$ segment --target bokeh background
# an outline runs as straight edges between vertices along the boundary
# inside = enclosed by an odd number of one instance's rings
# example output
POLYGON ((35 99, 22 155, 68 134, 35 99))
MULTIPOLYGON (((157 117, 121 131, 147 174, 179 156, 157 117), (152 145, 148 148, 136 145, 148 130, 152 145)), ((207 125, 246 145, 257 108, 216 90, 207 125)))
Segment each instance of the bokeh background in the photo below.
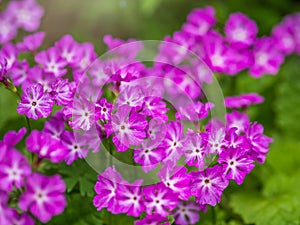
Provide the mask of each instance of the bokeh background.
MULTIPOLYGON (((287 57, 279 72, 276 76, 264 76, 258 80, 252 77, 245 71, 235 77, 217 76, 225 95, 235 95, 250 92, 257 92, 265 97, 265 103, 250 108, 251 121, 255 120, 264 125, 267 134, 275 139, 264 166, 258 165, 246 179, 244 184, 240 186, 233 184, 225 192, 221 203, 217 210, 217 224, 295 225, 300 224, 300 71, 300 56, 292 55, 287 57)), ((208 1, 194 0, 65 0, 42 0, 41 4, 45 9, 45 14, 40 29, 46 32, 45 47, 50 46, 64 34, 71 34, 78 42, 91 42, 95 45, 97 53, 101 55, 106 50, 102 40, 105 34, 124 39, 132 38, 143 40, 160 40, 180 29, 190 11, 195 8, 210 5, 215 7, 218 20, 217 28, 221 33, 229 13, 241 11, 257 22, 259 29, 259 36, 269 35, 273 26, 281 21, 283 17, 291 13, 300 12, 300 1, 296 0, 212 0, 208 1)), ((4 89, 0 89, 0 117, 1 135, 16 124, 21 122, 15 110, 17 103, 14 96, 4 89)), ((81 198, 76 203, 81 206, 80 210, 68 209, 64 218, 68 218, 68 223, 80 225, 78 217, 88 216, 92 206, 83 202, 81 198)), ((206 215, 202 214, 200 224, 212 224, 211 219, 212 212, 210 208, 206 215)), ((54 225, 62 225, 64 220, 61 216, 48 223, 54 225)), ((123 217, 115 217, 115 221, 121 221, 124 225, 131 224, 130 220, 123 217)), ((91 222, 85 224, 95 224, 91 222)))

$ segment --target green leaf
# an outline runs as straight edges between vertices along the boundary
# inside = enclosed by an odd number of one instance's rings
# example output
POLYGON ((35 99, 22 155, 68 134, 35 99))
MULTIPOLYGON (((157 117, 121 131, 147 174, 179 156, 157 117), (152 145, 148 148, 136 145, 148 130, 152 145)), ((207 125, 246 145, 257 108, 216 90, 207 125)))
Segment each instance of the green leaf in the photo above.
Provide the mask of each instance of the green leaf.
POLYGON ((91 197, 95 195, 94 190, 94 186, 97 180, 97 173, 83 160, 78 160, 68 166, 64 164, 62 164, 62 168, 58 171, 62 174, 67 186, 67 192, 72 192, 78 184, 79 191, 82 196, 87 196, 91 197))
POLYGON ((64 224, 73 225, 104 225, 103 221, 101 219, 101 212, 97 212, 96 208, 94 207, 92 202, 92 198, 84 197, 83 197, 78 194, 74 194, 72 195, 68 195, 68 205, 64 213, 60 215, 53 218, 47 225, 60 225, 64 224))

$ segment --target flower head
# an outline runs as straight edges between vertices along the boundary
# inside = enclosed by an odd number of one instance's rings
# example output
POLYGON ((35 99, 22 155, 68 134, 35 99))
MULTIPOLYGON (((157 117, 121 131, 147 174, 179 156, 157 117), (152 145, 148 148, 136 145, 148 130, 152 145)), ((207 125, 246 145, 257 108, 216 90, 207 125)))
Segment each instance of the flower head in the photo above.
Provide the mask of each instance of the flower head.
POLYGON ((61 214, 64 210, 67 204, 66 199, 64 195, 65 189, 66 191, 66 186, 61 177, 57 175, 50 177, 45 176, 35 172, 32 176, 28 177, 25 191, 20 197, 18 205, 20 209, 25 211, 29 211, 35 216, 42 222, 45 223, 49 221, 53 216, 61 214))

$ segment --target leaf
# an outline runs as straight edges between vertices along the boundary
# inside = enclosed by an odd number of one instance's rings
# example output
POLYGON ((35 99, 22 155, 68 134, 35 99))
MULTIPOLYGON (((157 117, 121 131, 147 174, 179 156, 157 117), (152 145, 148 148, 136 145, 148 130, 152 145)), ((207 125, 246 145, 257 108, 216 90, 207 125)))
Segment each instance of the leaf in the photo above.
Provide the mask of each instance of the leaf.
POLYGON ((276 174, 265 181, 265 185, 262 193, 248 192, 241 192, 232 195, 230 205, 233 208, 234 212, 240 214, 246 223, 253 223, 257 225, 300 225, 300 219, 299 217, 300 213, 300 194, 297 188, 300 186, 300 172, 289 175, 276 174))
POLYGON ((60 215, 53 218, 47 225, 60 225, 64 224, 75 225, 104 225, 102 220, 101 219, 101 212, 97 212, 96 208, 94 207, 92 202, 92 198, 84 197, 83 197, 78 194, 72 194, 74 195, 69 195, 67 199, 68 201, 68 205, 64 213, 60 215))
POLYGON ((94 186, 97 180, 97 174, 85 161, 81 159, 74 162, 69 166, 62 164, 62 168, 58 171, 62 174, 67 186, 67 192, 72 192, 75 188, 78 183, 78 185, 79 191, 82 196, 87 196, 91 197, 95 195, 94 190, 94 186))

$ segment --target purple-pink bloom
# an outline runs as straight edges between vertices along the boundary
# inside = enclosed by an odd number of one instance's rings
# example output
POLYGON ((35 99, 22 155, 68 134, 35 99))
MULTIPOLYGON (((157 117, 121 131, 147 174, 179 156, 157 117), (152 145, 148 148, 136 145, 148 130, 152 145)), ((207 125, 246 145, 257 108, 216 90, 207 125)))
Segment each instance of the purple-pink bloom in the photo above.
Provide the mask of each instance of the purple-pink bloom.
POLYGON ((262 125, 255 122, 248 126, 248 128, 246 130, 245 135, 251 145, 251 148, 253 156, 259 163, 264 163, 266 156, 266 155, 269 150, 269 146, 273 141, 273 139, 263 134, 264 130, 263 126, 262 125))
POLYGON ((75 139, 75 136, 73 132, 68 131, 64 131, 61 136, 61 140, 63 145, 66 147, 67 151, 65 156, 64 159, 69 166, 73 161, 74 161, 79 158, 83 158, 87 155, 88 151, 89 150, 86 149, 87 141, 86 139, 85 142, 80 142, 80 141, 75 139))
POLYGON ((46 133, 41 131, 33 130, 26 140, 26 144, 27 148, 30 152, 38 154, 39 158, 42 159, 46 158, 50 160, 51 162, 56 163, 63 161, 68 153, 68 151, 64 145, 57 139, 53 138, 49 133, 46 133))
POLYGON ((25 30, 30 32, 34 31, 39 28, 41 17, 42 17, 44 13, 44 9, 35 1, 37 0, 25 0, 21 1, 12 1, 8 4, 7 11, 9 13, 13 15, 15 20, 15 24, 25 30))
POLYGON ((263 76, 261 75, 267 74, 274 75, 278 73, 281 64, 283 63, 284 59, 284 58, 282 54, 277 48, 273 47, 277 45, 274 39, 270 37, 262 37, 264 38, 257 39, 252 51, 253 57, 253 62, 251 66, 249 71, 252 76, 257 78, 263 76))
POLYGON ((234 110, 230 113, 227 113, 226 116, 226 128, 228 129, 233 128, 237 128, 237 133, 245 132, 245 130, 248 126, 250 122, 250 120, 247 114, 245 113, 234 110))
POLYGON ((14 85, 17 86, 21 85, 22 84, 26 81, 28 73, 29 66, 27 61, 25 59, 21 61, 16 61, 11 68, 7 74, 8 77, 12 79, 14 85))
POLYGON ((143 187, 143 193, 145 197, 146 214, 151 215, 156 213, 164 217, 170 214, 171 211, 175 208, 178 203, 179 199, 178 200, 178 195, 174 193, 171 189, 167 188, 162 184, 155 184, 155 185, 143 187))
POLYGON ((27 36, 23 38, 23 41, 17 44, 17 49, 21 52, 33 52, 35 51, 41 46, 45 36, 45 32, 40 31, 33 34, 27 36))
POLYGON ((180 166, 173 166, 172 163, 168 163, 159 171, 158 175, 160 179, 160 180, 165 186, 167 188, 171 189, 174 193, 178 194, 178 198, 183 200, 187 200, 191 195, 190 190, 190 184, 191 178, 186 167, 180 166))
POLYGON ((66 186, 60 175, 57 175, 49 177, 42 175, 38 173, 35 173, 27 179, 25 192, 20 197, 18 205, 20 209, 24 211, 28 211, 38 218, 41 222, 45 223, 49 221, 53 216, 61 214, 64 210, 67 204, 66 197, 65 199, 64 193, 66 189, 66 186))
POLYGON ((220 154, 218 161, 223 167, 225 171, 226 177, 227 179, 231 179, 235 181, 238 185, 242 184, 246 175, 251 172, 251 170, 255 167, 253 158, 247 154, 246 154, 244 150, 239 148, 230 148, 220 154))
POLYGON ((237 96, 233 96, 225 97, 225 106, 228 108, 246 108, 250 106, 251 105, 258 104, 262 104, 260 103, 264 102, 264 97, 256 93, 245 93, 247 94, 242 94, 237 96))
POLYGON ((0 60, 0 81, 2 81, 2 79, 6 76, 7 72, 7 62, 6 58, 1 57, 0 60))
POLYGON ((225 145, 225 129, 223 128, 219 128, 214 129, 210 129, 210 130, 208 133, 208 145, 207 145, 209 153, 213 154, 217 154, 221 153, 224 149, 225 145))
POLYGON ((94 205, 97 209, 99 211, 104 208, 105 208, 112 213, 116 214, 120 213, 121 209, 120 208, 119 202, 117 199, 117 189, 118 185, 128 184, 127 183, 127 182, 123 180, 122 176, 118 173, 114 167, 109 167, 101 174, 99 174, 97 183, 96 183, 94 188, 96 192, 96 196, 94 198, 94 205))
POLYGON ((73 92, 70 86, 70 84, 68 80, 66 79, 62 79, 58 78, 55 82, 52 83, 50 93, 52 97, 52 98, 58 106, 59 105, 65 106, 67 105, 72 101, 73 97, 73 92))
POLYGON ((144 218, 140 220, 136 220, 134 224, 137 225, 158 225, 156 224, 163 225, 171 225, 168 219, 168 218, 162 216, 158 214, 154 214, 152 215, 148 215, 144 218))
POLYGON ((49 120, 45 122, 43 130, 43 132, 49 133, 52 137, 52 138, 56 139, 60 139, 61 134, 65 131, 65 125, 66 119, 65 119, 62 111, 57 111, 49 120))
POLYGON ((67 73, 67 69, 65 69, 66 63, 61 57, 57 49, 53 47, 52 47, 47 50, 43 51, 39 53, 35 56, 35 61, 40 64, 42 65, 43 70, 47 73, 51 73, 57 77, 60 77, 66 74, 67 73))
POLYGON ((196 196, 196 202, 202 205, 204 205, 208 204, 214 206, 218 203, 219 203, 221 199, 222 193, 226 187, 227 187, 229 182, 228 181, 225 177, 223 168, 217 165, 213 167, 205 169, 204 171, 194 172, 193 173, 194 179, 192 179, 191 186, 191 191, 192 195, 196 196))
POLYGON ((118 185, 117 190, 116 196, 117 196, 118 203, 120 206, 120 211, 127 214, 127 215, 137 217, 141 214, 141 212, 145 211, 145 208, 141 191, 141 185, 143 181, 142 180, 138 180, 131 184, 125 185, 127 184, 122 184, 118 185))
POLYGON ((238 13, 235 13, 231 14, 226 23, 225 27, 225 31, 226 37, 230 44, 234 47, 239 48, 237 49, 248 47, 254 43, 258 30, 258 28, 255 22, 246 16, 245 14, 237 12, 238 13))
POLYGON ((148 123, 146 119, 141 115, 134 111, 129 105, 123 105, 118 108, 116 113, 112 114, 111 119, 111 123, 105 126, 108 134, 108 136, 113 133, 115 134, 112 139, 118 151, 123 152, 127 150, 131 146, 129 145, 137 146, 141 143, 146 136, 145 130, 148 123))
POLYGON ((0 51, 0 58, 5 58, 7 61, 7 70, 9 70, 17 60, 18 55, 18 51, 15 45, 11 43, 7 43, 3 45, 0 51))
POLYGON ((200 218, 200 217, 199 213, 201 209, 199 205, 194 202, 190 201, 186 202, 180 201, 173 213, 173 214, 175 221, 176 224, 185 225, 192 225, 198 222, 200 218))
POLYGON ((7 225, 13 225, 12 216, 13 218, 13 209, 8 207, 7 205, 9 198, 8 193, 0 190, 0 224, 7 225))
POLYGON ((185 162, 186 162, 188 166, 195 166, 200 169, 203 169, 205 165, 204 157, 208 154, 207 147, 207 141, 203 134, 201 133, 196 133, 192 131, 188 133, 187 132, 186 138, 183 145, 183 150, 185 158, 185 162))
POLYGON ((207 7, 195 9, 189 14, 187 19, 187 23, 183 25, 183 31, 184 31, 197 37, 201 36, 200 37, 205 35, 212 27, 215 23, 216 21, 214 8, 210 6, 207 6, 207 7))
POLYGON ((49 94, 44 92, 44 88, 41 84, 37 84, 32 86, 26 89, 26 90, 23 94, 20 102, 17 109, 18 113, 23 114, 24 114, 29 118, 36 120, 40 118, 44 118, 48 117, 51 113, 52 111, 52 107, 54 103, 50 95, 49 94))
POLYGON ((14 186, 16 188, 20 188, 24 185, 24 181, 31 173, 31 168, 25 157, 22 154, 15 150, 11 149, 8 149, 10 150, 6 153, 6 157, 1 161, 0 162, 0 189, 4 190, 9 192, 13 190, 14 186))
POLYGON ((55 48, 57 49, 60 56, 63 59, 69 64, 67 65, 74 65, 80 61, 81 59, 81 55, 80 57, 81 52, 80 45, 76 42, 74 40, 72 36, 70 35, 64 35, 60 40, 55 43, 55 48))
POLYGON ((5 11, 4 13, 0 13, 0 44, 3 44, 9 41, 14 38, 17 34, 17 30, 18 28, 15 22, 13 17, 9 12, 5 11))
POLYGON ((35 223, 34 219, 28 214, 27 213, 23 213, 19 215, 19 213, 15 210, 13 210, 12 217, 12 224, 17 225, 34 225, 35 223))
POLYGON ((109 102, 108 102, 106 98, 102 98, 102 99, 96 102, 95 105, 95 114, 96 120, 109 121, 111 120, 111 116, 113 104, 109 102))

